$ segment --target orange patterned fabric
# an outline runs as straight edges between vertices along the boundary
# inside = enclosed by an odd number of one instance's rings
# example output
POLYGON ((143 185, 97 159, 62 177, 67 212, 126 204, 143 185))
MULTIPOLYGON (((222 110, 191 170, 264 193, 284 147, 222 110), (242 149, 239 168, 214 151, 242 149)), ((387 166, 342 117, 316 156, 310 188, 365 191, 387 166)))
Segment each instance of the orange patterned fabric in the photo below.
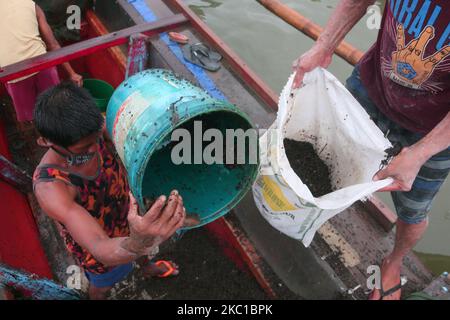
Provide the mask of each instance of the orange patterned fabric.
MULTIPOLYGON (((78 195, 76 200, 78 204, 85 208, 103 229, 110 238, 119 237, 125 237, 129 235, 129 228, 127 218, 130 201, 129 196, 129 187, 125 170, 121 163, 108 151, 103 140, 100 140, 100 146, 99 150, 100 156, 100 169, 97 177, 85 177, 69 172, 64 169, 49 165, 40 166, 36 170, 33 178, 34 184, 40 181, 53 181, 58 180, 63 182, 76 188, 78 195)), ((88 252, 75 242, 65 227, 62 225, 62 235, 69 251, 74 255, 85 270, 97 274, 107 273, 111 268, 106 267, 99 262, 88 252)))

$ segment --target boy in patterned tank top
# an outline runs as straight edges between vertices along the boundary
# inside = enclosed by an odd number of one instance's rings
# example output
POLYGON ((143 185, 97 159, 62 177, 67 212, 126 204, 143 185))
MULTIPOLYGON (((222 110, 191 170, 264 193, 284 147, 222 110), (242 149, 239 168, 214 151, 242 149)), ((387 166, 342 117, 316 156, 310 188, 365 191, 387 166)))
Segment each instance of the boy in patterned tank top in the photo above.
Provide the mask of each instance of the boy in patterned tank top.
MULTIPOLYGON (((38 99, 35 110, 35 125, 41 136, 38 140, 38 144, 49 149, 42 159, 33 176, 34 189, 36 196, 43 211, 61 225, 62 235, 68 249, 78 261, 90 282, 89 295, 91 299, 103 299, 114 284, 124 279, 133 268, 132 262, 155 253, 159 245, 173 235, 185 222, 186 213, 181 196, 174 190, 168 198, 164 195, 157 199, 145 215, 138 215, 137 203, 130 192, 125 169, 105 144, 104 119, 88 92, 72 83, 63 83, 43 93, 38 99)), ((168 260, 145 264, 144 271, 147 275, 163 277, 178 275, 178 266, 168 260)))

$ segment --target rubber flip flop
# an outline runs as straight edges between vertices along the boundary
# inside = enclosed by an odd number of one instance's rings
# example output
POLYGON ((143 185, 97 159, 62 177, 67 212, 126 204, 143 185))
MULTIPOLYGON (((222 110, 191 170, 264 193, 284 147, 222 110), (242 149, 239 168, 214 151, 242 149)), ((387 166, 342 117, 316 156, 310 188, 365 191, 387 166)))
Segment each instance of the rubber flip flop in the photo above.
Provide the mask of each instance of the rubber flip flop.
POLYGON ((402 288, 403 286, 401 282, 400 283, 393 287, 388 290, 384 291, 384 290, 381 284, 380 293, 380 299, 378 300, 383 300, 383 298, 388 296, 396 292, 402 288))
POLYGON ((385 291, 383 287, 382 283, 380 283, 380 290, 379 288, 380 294, 380 298, 377 300, 383 300, 383 298, 384 298, 391 295, 399 290, 403 288, 403 287, 407 282, 407 281, 406 277, 401 277, 399 283, 393 287, 385 291))
POLYGON ((186 44, 189 42, 189 38, 186 36, 180 33, 174 32, 170 32, 168 33, 170 40, 171 40, 178 43, 182 44, 186 44))
POLYGON ((222 60, 222 55, 215 51, 205 44, 200 42, 199 42, 191 46, 195 50, 197 50, 205 56, 214 61, 218 62, 222 60))
POLYGON ((207 50, 206 51, 204 46, 192 45, 186 45, 182 47, 183 56, 186 60, 193 64, 203 68, 210 71, 214 72, 220 69, 222 67, 219 63, 218 56, 207 50))
POLYGON ((164 260, 158 260, 160 261, 156 261, 154 264, 159 267, 162 265, 164 265, 168 270, 162 274, 161 275, 157 275, 157 277, 162 278, 166 278, 171 276, 175 276, 174 273, 174 272, 178 271, 176 269, 171 262, 164 260))

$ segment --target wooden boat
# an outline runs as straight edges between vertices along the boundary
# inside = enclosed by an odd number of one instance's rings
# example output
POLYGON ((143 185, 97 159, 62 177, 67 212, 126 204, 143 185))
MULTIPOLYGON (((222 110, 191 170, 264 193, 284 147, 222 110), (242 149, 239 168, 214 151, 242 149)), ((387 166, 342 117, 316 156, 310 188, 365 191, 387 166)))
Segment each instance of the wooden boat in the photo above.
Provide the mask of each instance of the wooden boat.
MULTIPOLYGON (((82 33, 84 40, 38 57, 9 66, 0 71, 0 81, 5 82, 70 60, 79 72, 87 72, 93 77, 105 80, 115 86, 123 81, 127 67, 126 44, 131 35, 142 33, 148 36, 148 66, 169 69, 207 90, 218 90, 231 102, 247 113, 259 128, 267 128, 275 120, 278 96, 255 73, 180 0, 145 0, 129 2, 124 0, 96 0, 95 10, 87 12, 83 24, 82 33), (178 45, 168 41, 167 31, 176 31, 189 37, 192 43, 202 42, 220 52, 224 57, 221 69, 216 72, 198 71, 181 57, 178 45)), ((300 297, 307 299, 365 299, 369 265, 380 264, 382 258, 392 247, 394 234, 392 230, 395 217, 384 204, 374 198, 365 203, 358 203, 329 221, 319 231, 310 248, 305 248, 301 243, 282 234, 270 226, 262 217, 256 208, 251 193, 228 215, 207 226, 207 230, 216 237, 235 262, 245 265, 270 298, 300 297)), ((9 193, 2 201, 10 212, 24 217, 12 220, 5 217, 5 211, 1 211, 2 228, 22 231, 16 234, 11 231, 6 239, 0 231, 0 252, 11 246, 20 257, 9 251, 8 259, 3 255, 3 263, 58 281, 65 278, 64 268, 69 264, 60 243, 54 240, 56 231, 54 225, 43 217, 26 187, 30 177, 11 165, 8 147, 13 139, 7 137, 3 124, 0 128, 0 152, 6 159, 0 168, 15 174, 3 177, 1 197, 7 188, 9 193), (50 263, 45 256, 54 257, 50 263)), ((404 290, 406 294, 423 289, 432 280, 432 275, 413 253, 406 258, 404 272, 409 280, 404 290)), ((4 122, 12 121, 10 115, 4 122)))

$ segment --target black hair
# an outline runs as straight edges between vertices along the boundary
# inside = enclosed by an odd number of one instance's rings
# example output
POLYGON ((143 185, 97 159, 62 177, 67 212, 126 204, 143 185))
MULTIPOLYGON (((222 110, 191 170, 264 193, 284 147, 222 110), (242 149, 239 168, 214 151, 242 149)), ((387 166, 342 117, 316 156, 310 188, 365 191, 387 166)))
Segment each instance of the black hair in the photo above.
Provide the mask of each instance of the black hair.
POLYGON ((82 139, 102 129, 104 123, 104 119, 94 100, 88 91, 75 85, 71 82, 64 82, 49 89, 41 94, 37 99, 34 114, 35 126, 41 136, 58 145, 66 148, 75 144, 82 139))

